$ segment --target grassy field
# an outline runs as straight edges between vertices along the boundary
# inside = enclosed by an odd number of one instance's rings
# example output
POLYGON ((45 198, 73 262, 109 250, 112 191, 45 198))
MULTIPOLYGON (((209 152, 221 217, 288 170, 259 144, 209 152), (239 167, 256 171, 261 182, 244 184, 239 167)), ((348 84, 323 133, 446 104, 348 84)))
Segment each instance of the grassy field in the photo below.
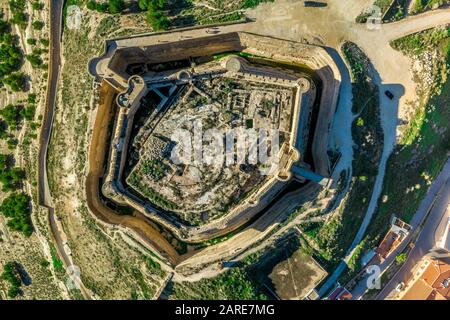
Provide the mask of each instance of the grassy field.
POLYGON ((204 279, 194 283, 186 282, 173 284, 173 293, 169 299, 184 300, 262 300, 268 299, 267 297, 257 289, 249 279, 247 273, 242 268, 234 268, 221 275, 211 279, 204 279))

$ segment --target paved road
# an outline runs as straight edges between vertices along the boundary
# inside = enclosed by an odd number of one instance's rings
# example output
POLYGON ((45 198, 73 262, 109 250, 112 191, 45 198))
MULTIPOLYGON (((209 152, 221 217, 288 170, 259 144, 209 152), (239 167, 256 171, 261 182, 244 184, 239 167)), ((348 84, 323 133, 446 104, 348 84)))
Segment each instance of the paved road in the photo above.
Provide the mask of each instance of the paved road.
POLYGON ((425 223, 415 244, 409 255, 407 260, 400 269, 378 295, 375 299, 382 300, 388 297, 398 283, 407 281, 411 276, 414 268, 422 258, 436 245, 436 241, 440 238, 443 232, 446 219, 442 219, 446 216, 447 208, 450 203, 450 161, 449 159, 440 176, 437 178, 435 183, 422 203, 419 209, 411 221, 411 225, 416 228, 421 224, 422 220, 426 217, 425 223), (432 211, 427 210, 430 206, 432 211), (429 212, 428 218, 425 216, 429 212))

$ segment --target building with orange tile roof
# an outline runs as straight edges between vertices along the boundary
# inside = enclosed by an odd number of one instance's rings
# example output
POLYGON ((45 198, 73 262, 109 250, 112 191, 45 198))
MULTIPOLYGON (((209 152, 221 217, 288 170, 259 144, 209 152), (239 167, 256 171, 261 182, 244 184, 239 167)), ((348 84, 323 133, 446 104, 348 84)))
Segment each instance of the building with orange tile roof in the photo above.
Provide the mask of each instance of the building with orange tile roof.
POLYGON ((433 260, 429 259, 429 263, 428 265, 422 274, 413 284, 403 297, 402 300, 450 300, 450 264, 442 260, 433 260))

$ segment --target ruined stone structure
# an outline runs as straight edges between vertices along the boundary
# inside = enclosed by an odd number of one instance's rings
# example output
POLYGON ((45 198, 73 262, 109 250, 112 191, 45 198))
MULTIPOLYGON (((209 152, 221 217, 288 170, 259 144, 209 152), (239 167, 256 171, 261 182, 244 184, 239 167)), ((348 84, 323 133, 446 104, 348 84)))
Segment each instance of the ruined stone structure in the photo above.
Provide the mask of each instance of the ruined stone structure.
MULTIPOLYGON (((312 167, 316 174, 325 177, 329 175, 326 152, 329 130, 339 91, 340 75, 332 59, 323 48, 240 32, 223 34, 163 43, 153 43, 150 36, 111 41, 107 43, 107 50, 103 56, 92 60, 89 65, 90 72, 99 81, 106 81, 119 92, 116 99, 117 108, 107 165, 107 170, 103 178, 102 195, 118 204, 131 207, 172 232, 175 236, 183 241, 197 243, 221 236, 242 226, 253 219, 282 193, 293 177, 305 182, 305 178, 291 172, 293 165, 303 167, 303 153, 308 147, 308 141, 313 141, 311 151, 313 162, 304 167, 312 167), (139 150, 139 159, 146 159, 143 154, 151 154, 151 159, 159 159, 153 163, 163 162, 164 155, 171 149, 171 143, 155 135, 161 123, 167 120, 175 103, 189 103, 186 99, 193 93, 199 99, 207 99, 212 108, 230 108, 234 101, 225 101, 214 107, 215 102, 210 93, 198 87, 197 83, 214 81, 222 78, 240 82, 277 88, 293 93, 280 100, 289 106, 277 120, 287 138, 281 144, 277 155, 279 160, 277 170, 263 180, 225 214, 213 219, 203 214, 205 223, 195 226, 186 224, 167 209, 163 209, 138 192, 133 192, 124 184, 129 182, 125 175, 126 169, 131 159, 129 154, 130 146, 139 150), (133 134, 136 113, 150 96, 158 97, 158 101, 138 131, 133 134), (282 67, 282 64, 295 64, 305 66, 311 70, 320 82, 320 89, 311 77, 306 77, 291 69, 282 67), (246 56, 281 63, 273 66, 257 64, 247 61, 246 56), (310 130, 310 114, 315 104, 318 111, 314 132, 310 130), (317 90, 321 90, 320 101, 316 100, 317 90), (190 61, 189 65, 182 65, 180 61, 190 61), (216 60, 203 58, 217 56, 216 60), (149 149, 149 144, 157 147, 149 149), (227 54, 231 52, 240 54, 227 54)), ((177 168, 168 162, 163 169, 169 172, 162 180, 166 185, 174 176, 177 168)), ((249 126, 253 126, 253 119, 246 119, 249 126)), ((234 122, 223 122, 230 127, 234 122)), ((143 160, 138 161, 136 168, 140 165, 143 160)), ((153 187, 158 184, 152 182, 153 187)))

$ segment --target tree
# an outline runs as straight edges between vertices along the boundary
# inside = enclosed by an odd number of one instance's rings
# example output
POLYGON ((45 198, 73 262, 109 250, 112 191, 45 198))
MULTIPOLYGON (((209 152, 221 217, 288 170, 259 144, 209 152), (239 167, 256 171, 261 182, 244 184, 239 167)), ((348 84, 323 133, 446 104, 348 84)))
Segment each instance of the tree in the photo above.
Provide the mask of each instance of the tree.
POLYGON ((22 117, 28 121, 32 121, 33 120, 35 115, 35 111, 36 107, 33 105, 31 105, 27 107, 20 110, 20 114, 22 117))
POLYGON ((1 111, 0 109, 0 114, 11 128, 16 128, 20 121, 20 116, 21 108, 22 107, 9 104, 10 105, 5 106, 1 111))
POLYGON ((26 78, 24 73, 18 72, 14 73, 12 73, 8 76, 3 79, 3 81, 6 85, 10 86, 11 90, 15 92, 21 91, 25 91, 26 82, 26 78))
POLYGON ((402 253, 398 255, 397 255, 395 259, 398 264, 404 263, 406 261, 407 257, 406 253, 402 253))
POLYGON ((21 193, 13 193, 3 200, 3 202, 0 206, 0 212, 8 219, 7 226, 12 229, 10 230, 22 232, 26 236, 30 236, 32 233, 32 227, 30 218, 30 214, 31 208, 29 198, 27 194, 21 193))
POLYGON ((15 286, 13 286, 9 288, 7 294, 10 299, 13 299, 17 297, 20 293, 20 288, 15 286))
POLYGON ((39 2, 40 1, 34 1, 33 0, 32 5, 33 10, 42 10, 44 8, 44 4, 39 2))
POLYGON ((10 0, 9 3, 10 10, 12 14, 12 18, 10 19, 11 23, 18 25, 22 28, 26 28, 28 18, 25 12, 26 8, 26 5, 25 0, 10 0))
POLYGON ((7 34, 2 37, 3 43, 0 44, 0 79, 5 76, 6 76, 19 69, 23 58, 22 52, 15 42, 15 38, 11 34, 7 34))
POLYGON ((28 18, 27 17, 26 13, 22 12, 15 12, 10 20, 12 23, 18 25, 19 27, 23 29, 26 28, 28 18))
POLYGON ((36 99, 37 97, 35 93, 31 93, 27 95, 29 96, 28 97, 27 100, 28 104, 34 104, 36 103, 36 99))
POLYGON ((33 53, 31 54, 26 56, 26 58, 31 64, 33 68, 37 68, 41 66, 43 63, 42 59, 41 59, 40 55, 33 53))
POLYGON ((8 22, 4 20, 0 19, 0 34, 2 33, 6 33, 10 31, 10 26, 8 22))
POLYGON ((20 278, 18 274, 17 265, 15 262, 7 262, 4 267, 4 270, 0 277, 0 279, 4 280, 10 283, 11 287, 8 290, 8 297, 12 299, 17 297, 20 293, 20 287, 22 283, 20 278))
POLYGON ((4 265, 4 269, 2 274, 0 278, 3 280, 8 281, 13 286, 20 286, 21 284, 20 278, 17 276, 17 272, 16 265, 14 262, 8 262, 4 265))
POLYGON ((43 46, 48 47, 49 45, 49 40, 44 38, 42 38, 39 40, 40 42, 43 46))
POLYGON ((34 21, 32 24, 33 29, 38 30, 42 30, 45 24, 43 23, 45 22, 39 21, 34 21))
POLYGON ((95 0, 91 0, 87 2, 87 8, 90 10, 97 10, 97 2, 95 0))
POLYGON ((28 44, 31 45, 36 45, 37 42, 36 39, 32 38, 28 38, 27 41, 28 44))
POLYGON ((155 31, 164 30, 168 29, 169 25, 169 21, 167 17, 163 13, 162 11, 167 9, 167 4, 168 4, 167 0, 139 0, 138 3, 139 8, 144 11, 147 11, 147 21, 152 27, 155 31))
POLYGON ((140 9, 140 10, 144 11, 148 10, 148 0, 139 0, 138 2, 138 6, 140 9))
POLYGON ((0 154, 0 171, 4 171, 8 168, 10 155, 4 154, 0 154))
POLYGON ((109 0, 109 12, 113 14, 119 13, 123 11, 125 8, 126 7, 124 1, 122 0, 109 0))
POLYGON ((0 181, 3 185, 2 189, 4 192, 11 191, 18 188, 20 184, 25 177, 25 173, 24 170, 18 167, 14 167, 14 168, 0 172, 0 181))
POLYGON ((148 23, 152 26, 153 30, 157 31, 164 30, 168 29, 169 25, 169 22, 167 17, 163 15, 160 11, 155 11, 149 10, 147 14, 147 19, 148 23))

